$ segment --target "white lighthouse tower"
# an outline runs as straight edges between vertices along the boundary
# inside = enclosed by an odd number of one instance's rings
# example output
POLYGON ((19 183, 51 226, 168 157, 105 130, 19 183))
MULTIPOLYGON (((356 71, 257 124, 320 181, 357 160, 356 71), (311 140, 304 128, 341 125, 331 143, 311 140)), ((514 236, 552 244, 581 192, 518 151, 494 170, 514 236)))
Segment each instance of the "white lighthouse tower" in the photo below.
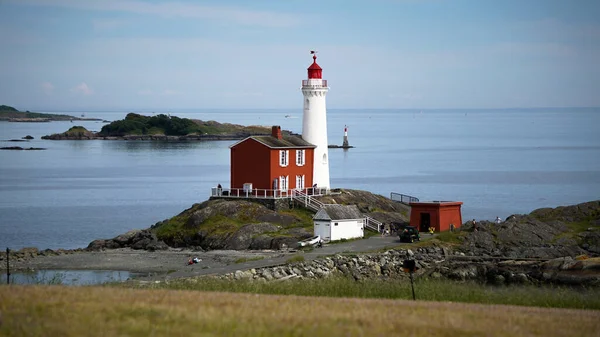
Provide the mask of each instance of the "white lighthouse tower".
POLYGON ((310 51, 313 56, 313 62, 308 69, 308 79, 302 81, 302 91, 304 98, 303 121, 302 138, 306 141, 316 146, 314 151, 313 178, 313 183, 322 188, 330 189, 329 163, 328 150, 326 107, 326 95, 328 91, 327 81, 322 79, 322 69, 316 62, 316 51, 310 51))

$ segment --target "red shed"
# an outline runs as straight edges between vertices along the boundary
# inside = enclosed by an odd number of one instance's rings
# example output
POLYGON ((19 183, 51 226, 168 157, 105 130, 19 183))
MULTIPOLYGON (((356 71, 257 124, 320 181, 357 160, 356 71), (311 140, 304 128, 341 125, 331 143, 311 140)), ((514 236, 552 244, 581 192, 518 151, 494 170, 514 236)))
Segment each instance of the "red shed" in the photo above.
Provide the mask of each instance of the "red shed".
POLYGON ((253 194, 273 196, 272 189, 286 194, 289 190, 310 188, 313 183, 313 162, 315 145, 311 144, 296 136, 283 136, 279 126, 273 126, 271 136, 251 136, 230 146, 231 150, 231 193, 235 193, 236 189, 246 190, 251 189, 253 194))
POLYGON ((450 230, 450 224, 453 223, 456 229, 461 226, 462 222, 461 208, 462 202, 448 201, 429 201, 427 202, 411 202, 410 221, 410 225, 416 227, 421 232, 427 232, 430 226, 434 227, 436 232, 445 231, 450 230))

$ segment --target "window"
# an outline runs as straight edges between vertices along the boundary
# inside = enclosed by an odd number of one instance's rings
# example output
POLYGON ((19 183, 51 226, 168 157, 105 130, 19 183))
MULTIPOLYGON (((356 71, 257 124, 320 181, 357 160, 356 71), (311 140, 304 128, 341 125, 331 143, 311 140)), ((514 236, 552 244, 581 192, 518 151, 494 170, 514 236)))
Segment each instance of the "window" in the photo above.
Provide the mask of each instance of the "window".
POLYGON ((288 187, 288 177, 286 176, 280 176, 280 190, 283 191, 287 191, 288 187))
POLYGON ((305 163, 305 150, 296 150, 296 165, 299 166, 303 166, 305 163))
POLYGON ((310 103, 309 99, 306 99, 305 102, 305 109, 310 109, 310 103))
POLYGON ((284 167, 288 166, 288 162, 289 152, 288 150, 280 150, 279 155, 280 166, 284 167))
POLYGON ((304 189, 305 187, 305 176, 303 175, 301 176, 296 176, 296 189, 304 189))
POLYGON ((338 225, 337 221, 335 224, 334 222, 334 226, 338 226, 338 225))
POLYGON ((325 154, 323 154, 322 161, 323 164, 327 164, 327 155, 325 154))

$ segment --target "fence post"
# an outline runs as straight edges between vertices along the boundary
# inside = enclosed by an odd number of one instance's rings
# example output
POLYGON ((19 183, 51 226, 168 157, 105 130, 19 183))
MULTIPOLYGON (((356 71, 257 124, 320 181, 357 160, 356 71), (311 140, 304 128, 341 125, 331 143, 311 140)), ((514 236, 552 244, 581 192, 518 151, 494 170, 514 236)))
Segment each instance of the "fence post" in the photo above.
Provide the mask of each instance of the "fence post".
POLYGON ((10 272, 9 255, 10 250, 7 246, 6 251, 6 266, 7 280, 7 284, 10 284, 10 272))

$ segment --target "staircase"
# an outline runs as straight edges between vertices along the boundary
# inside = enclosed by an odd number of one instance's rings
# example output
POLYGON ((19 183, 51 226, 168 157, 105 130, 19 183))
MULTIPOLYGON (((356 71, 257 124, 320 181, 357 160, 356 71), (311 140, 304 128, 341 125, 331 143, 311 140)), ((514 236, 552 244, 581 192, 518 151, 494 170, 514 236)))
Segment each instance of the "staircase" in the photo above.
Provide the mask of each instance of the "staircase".
MULTIPOLYGON (((293 200, 300 203, 305 207, 317 213, 325 204, 313 198, 312 196, 308 195, 302 191, 294 191, 292 197, 293 200)), ((375 231, 379 233, 384 226, 382 222, 370 217, 365 217, 365 228, 375 231)))
POLYGON ((366 217, 365 220, 365 228, 375 231, 379 233, 380 233, 382 228, 384 227, 383 223, 375 219, 370 217, 366 217))
POLYGON ((298 202, 300 203, 305 207, 315 212, 315 213, 319 211, 324 205, 323 203, 313 198, 302 191, 294 191, 293 194, 293 200, 298 202))

